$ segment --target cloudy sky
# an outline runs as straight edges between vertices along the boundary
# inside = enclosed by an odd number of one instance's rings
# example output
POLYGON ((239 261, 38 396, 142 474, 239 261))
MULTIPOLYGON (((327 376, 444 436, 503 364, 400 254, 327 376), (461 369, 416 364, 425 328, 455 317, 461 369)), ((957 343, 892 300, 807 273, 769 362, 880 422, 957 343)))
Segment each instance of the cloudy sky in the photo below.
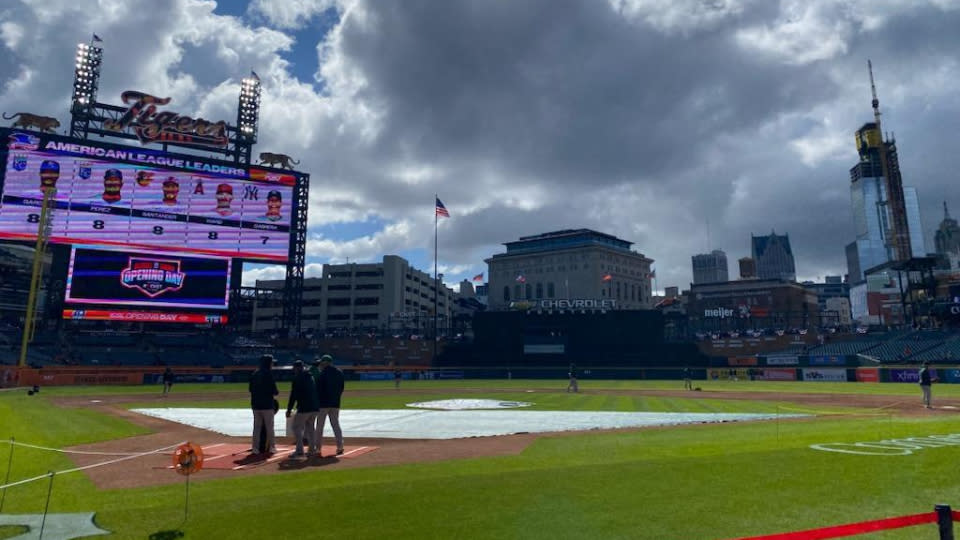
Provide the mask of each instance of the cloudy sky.
MULTIPOLYGON (((719 248, 733 261, 750 253, 750 234, 789 233, 801 280, 845 273, 844 246, 853 239, 848 170, 857 160, 853 132, 872 117, 867 61, 872 58, 886 131, 895 131, 905 184, 918 188, 928 249, 947 200, 954 216, 960 215, 957 163, 960 110, 960 0, 901 1, 895 0, 482 0, 380 1, 332 0, 8 0, 0 4, 0 110, 54 115, 67 126, 75 47, 96 32, 105 42, 99 101, 115 103, 127 88, 173 98, 174 111, 215 119, 234 120, 240 79, 254 69, 263 81, 260 140, 254 151, 282 152, 302 161, 298 168, 311 174, 307 276, 319 274, 322 263, 379 261, 384 254, 398 254, 432 273, 435 192, 453 215, 440 223, 440 269, 449 285, 487 270, 483 260, 521 236, 568 228, 593 228, 634 242, 634 249, 656 260, 657 288, 691 282, 691 255, 719 248)), ((283 276, 282 268, 247 265, 244 280, 283 276)))

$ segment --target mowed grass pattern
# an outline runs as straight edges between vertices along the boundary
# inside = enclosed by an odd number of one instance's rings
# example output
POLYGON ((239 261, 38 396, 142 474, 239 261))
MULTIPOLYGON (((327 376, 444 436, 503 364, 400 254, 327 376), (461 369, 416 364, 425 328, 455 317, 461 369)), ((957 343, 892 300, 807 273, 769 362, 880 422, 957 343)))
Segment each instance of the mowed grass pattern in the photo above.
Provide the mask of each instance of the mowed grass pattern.
MULTIPOLYGON (((518 456, 447 461, 372 468, 310 470, 289 474, 204 480, 202 471, 191 483, 189 520, 183 521, 183 485, 100 491, 81 472, 55 477, 50 509, 54 512, 97 511, 97 525, 114 532, 108 538, 144 538, 158 531, 180 529, 187 538, 574 538, 719 539, 803 529, 929 511, 940 501, 960 506, 960 487, 953 469, 960 455, 956 447, 929 448, 907 456, 864 456, 815 451, 808 446, 815 443, 869 441, 960 432, 960 416, 943 410, 927 416, 898 416, 874 410, 857 416, 834 410, 815 419, 701 425, 543 437, 518 456)), ((776 393, 825 391, 820 383, 756 383, 717 383, 717 388, 757 392, 757 401, 641 395, 636 390, 679 387, 679 382, 617 381, 582 381, 582 394, 565 394, 565 381, 405 381, 400 391, 366 395, 362 390, 392 390, 392 383, 348 383, 345 408, 395 408, 414 401, 454 398, 486 398, 534 402, 537 410, 717 412, 773 412, 799 406, 778 398, 776 393)), ((30 398, 22 391, 0 393, 0 437, 55 447, 130 436, 142 431, 121 420, 84 409, 54 407, 48 398, 53 395, 98 396, 107 393, 152 393, 157 387, 126 388, 50 388, 30 398)), ((11 481, 73 466, 62 454, 16 447, 10 477, 11 481)), ((7 490, 3 513, 41 512, 45 502, 47 479, 7 490)), ((889 395, 893 401, 919 398, 916 385, 837 384, 834 391, 889 395)), ((225 403, 246 407, 241 385, 176 385, 167 406, 224 406, 224 402, 180 402, 175 393, 233 389, 239 396, 225 403)), ((859 536, 889 540, 937 537, 934 525, 859 536)), ((0 444, 0 470, 5 476, 10 446, 0 444)), ((937 386, 934 396, 957 392, 948 385, 937 386)))

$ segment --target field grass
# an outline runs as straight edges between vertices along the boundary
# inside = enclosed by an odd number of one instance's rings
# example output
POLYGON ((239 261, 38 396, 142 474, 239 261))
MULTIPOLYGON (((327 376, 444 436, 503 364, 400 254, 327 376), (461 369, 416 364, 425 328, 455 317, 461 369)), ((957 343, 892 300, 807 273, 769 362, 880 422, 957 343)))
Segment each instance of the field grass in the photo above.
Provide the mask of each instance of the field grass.
MULTIPOLYGON (((541 438, 520 455, 369 468, 307 470, 291 474, 204 480, 202 471, 191 483, 189 517, 183 524, 184 485, 100 491, 81 473, 55 476, 50 512, 97 511, 97 525, 114 533, 108 538, 144 538, 161 531, 181 530, 187 538, 575 538, 719 539, 803 529, 929 511, 938 502, 960 506, 960 486, 952 466, 960 457, 960 447, 927 448, 904 456, 865 456, 811 450, 816 443, 871 441, 960 432, 960 415, 943 412, 934 415, 902 417, 879 411, 854 416, 844 407, 812 420, 702 425, 541 438)), ((696 382, 706 390, 756 392, 757 401, 640 396, 634 390, 679 388, 677 381, 580 381, 584 394, 565 394, 565 381, 404 381, 401 393, 351 394, 351 390, 392 390, 393 382, 348 382, 345 408, 398 408, 409 402, 460 397, 531 401, 541 410, 768 412, 798 407, 777 394, 789 392, 827 392, 888 395, 892 401, 919 400, 917 385, 828 383, 696 382)), ((21 392, 0 392, 0 438, 58 447, 136 435, 142 429, 115 418, 83 409, 54 407, 51 396, 132 395, 159 392, 157 387, 46 388, 36 397, 21 392)), ((176 385, 167 406, 247 406, 244 385, 176 385), (190 402, 176 396, 183 393, 238 391, 236 400, 190 402)), ((16 447, 10 481, 73 467, 72 462, 61 454, 16 447)), ((3 513, 43 512, 48 484, 47 479, 7 490, 3 513)), ((937 537, 934 525, 861 536, 891 540, 937 537)), ((934 397, 960 397, 960 385, 936 385, 934 397)), ((11 447, 0 443, 0 474, 6 475, 11 447)))

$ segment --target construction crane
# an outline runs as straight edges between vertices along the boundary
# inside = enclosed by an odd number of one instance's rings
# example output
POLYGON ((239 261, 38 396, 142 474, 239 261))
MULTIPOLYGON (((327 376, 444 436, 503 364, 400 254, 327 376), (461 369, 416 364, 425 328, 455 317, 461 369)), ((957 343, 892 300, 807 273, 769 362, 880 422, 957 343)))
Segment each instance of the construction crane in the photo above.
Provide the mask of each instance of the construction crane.
POLYGON ((879 105, 872 69, 872 63, 868 59, 868 67, 872 97, 872 103, 879 142, 878 148, 882 171, 885 181, 886 199, 879 203, 886 206, 888 211, 888 226, 885 232, 885 243, 893 261, 906 261, 912 257, 912 252, 907 219, 902 180, 898 164, 893 171, 888 157, 887 144, 894 145, 894 141, 885 141, 881 124, 879 105))

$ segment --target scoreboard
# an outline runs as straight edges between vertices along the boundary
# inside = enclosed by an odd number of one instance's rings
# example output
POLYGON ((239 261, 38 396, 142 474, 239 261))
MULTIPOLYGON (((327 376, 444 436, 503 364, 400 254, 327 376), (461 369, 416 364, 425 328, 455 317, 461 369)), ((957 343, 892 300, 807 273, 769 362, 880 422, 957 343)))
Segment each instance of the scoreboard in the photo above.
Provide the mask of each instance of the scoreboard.
POLYGON ((293 201, 296 186, 303 174, 240 164, 188 155, 0 128, 0 161, 4 169, 0 202, 0 239, 35 240, 45 187, 56 188, 50 225, 50 242, 57 243, 167 251, 282 263, 288 261, 293 206, 307 201, 293 201))

